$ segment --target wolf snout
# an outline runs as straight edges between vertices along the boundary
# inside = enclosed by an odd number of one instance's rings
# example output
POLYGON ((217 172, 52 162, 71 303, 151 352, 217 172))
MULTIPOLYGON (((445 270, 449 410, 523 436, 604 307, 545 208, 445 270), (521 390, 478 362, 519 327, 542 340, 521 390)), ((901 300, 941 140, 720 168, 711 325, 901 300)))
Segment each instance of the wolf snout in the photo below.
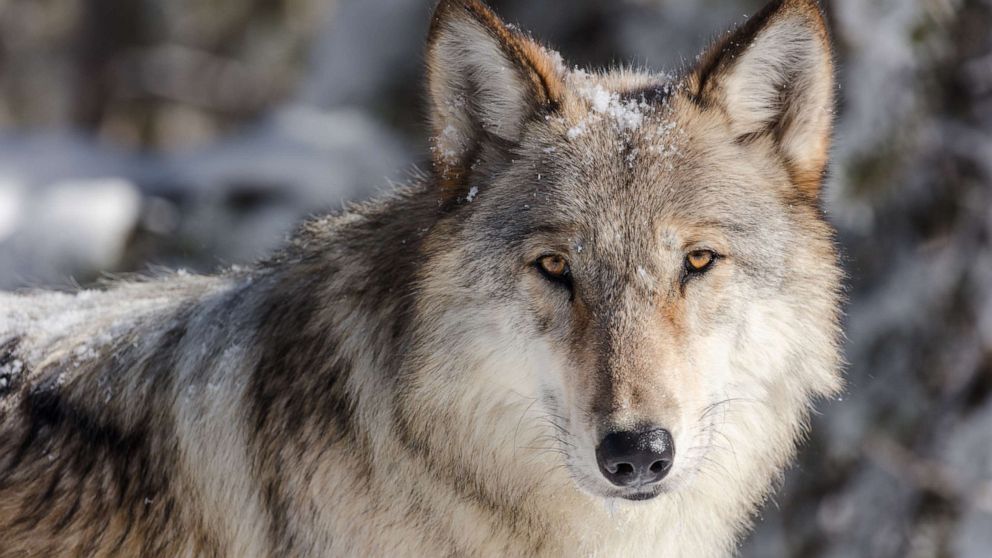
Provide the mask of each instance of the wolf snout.
POLYGON ((603 475, 614 485, 635 488, 660 482, 670 471, 674 458, 674 440, 667 430, 660 428, 651 428, 634 431, 618 431, 607 434, 599 444, 596 450, 596 455, 599 468, 603 475))

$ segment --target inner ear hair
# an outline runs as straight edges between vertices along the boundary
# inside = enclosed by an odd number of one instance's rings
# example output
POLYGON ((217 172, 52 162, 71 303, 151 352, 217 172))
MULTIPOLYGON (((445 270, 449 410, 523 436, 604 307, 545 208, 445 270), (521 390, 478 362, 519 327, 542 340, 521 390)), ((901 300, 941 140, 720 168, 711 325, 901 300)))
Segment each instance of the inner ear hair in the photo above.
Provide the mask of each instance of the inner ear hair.
POLYGON ((737 29, 729 33, 704 53, 689 79, 690 96, 702 107, 724 111, 736 141, 744 144, 770 134, 794 182, 803 194, 813 198, 818 196, 826 164, 832 130, 834 81, 832 47, 823 15, 816 0, 775 0, 737 29))
POLYGON ((442 0, 435 10, 427 42, 427 68, 433 138, 434 165, 441 184, 443 198, 457 197, 465 185, 470 167, 485 145, 499 146, 518 142, 527 120, 557 110, 564 89, 560 58, 528 37, 504 24, 488 7, 478 0, 442 0))

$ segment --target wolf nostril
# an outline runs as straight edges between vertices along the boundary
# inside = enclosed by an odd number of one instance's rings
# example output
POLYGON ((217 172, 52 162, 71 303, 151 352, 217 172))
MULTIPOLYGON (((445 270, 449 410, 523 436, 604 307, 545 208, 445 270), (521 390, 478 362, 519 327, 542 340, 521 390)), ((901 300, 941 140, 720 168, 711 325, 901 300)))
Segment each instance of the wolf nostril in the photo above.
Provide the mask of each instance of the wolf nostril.
POLYGON ((619 475, 631 475, 634 471, 633 465, 626 463, 618 463, 614 472, 614 474, 619 475))
POLYGON ((604 437, 596 450, 597 460, 602 474, 614 485, 627 487, 637 487, 657 483, 669 473, 674 459, 674 442, 668 430, 655 428, 635 431, 623 431, 611 433, 604 437))

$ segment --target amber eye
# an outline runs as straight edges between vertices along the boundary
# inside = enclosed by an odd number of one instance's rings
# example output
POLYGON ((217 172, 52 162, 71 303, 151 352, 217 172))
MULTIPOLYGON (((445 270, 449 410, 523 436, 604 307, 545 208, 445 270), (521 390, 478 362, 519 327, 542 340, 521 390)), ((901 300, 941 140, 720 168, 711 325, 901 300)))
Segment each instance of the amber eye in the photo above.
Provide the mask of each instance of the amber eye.
POLYGON ((568 282, 570 275, 570 269, 567 261, 561 255, 545 255, 538 259, 535 263, 540 272, 549 280, 559 282, 568 282))
POLYGON ((686 255, 685 262, 686 269, 691 272, 697 273, 706 271, 713 263, 715 261, 716 257, 715 253, 709 250, 695 250, 686 255))

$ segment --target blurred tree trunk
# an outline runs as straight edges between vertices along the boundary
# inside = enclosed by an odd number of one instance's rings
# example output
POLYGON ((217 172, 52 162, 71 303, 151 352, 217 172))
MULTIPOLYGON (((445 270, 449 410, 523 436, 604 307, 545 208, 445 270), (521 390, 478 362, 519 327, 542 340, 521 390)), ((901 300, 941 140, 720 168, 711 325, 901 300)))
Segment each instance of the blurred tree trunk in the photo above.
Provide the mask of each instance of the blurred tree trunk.
POLYGON ((75 103, 72 116, 72 123, 81 129, 96 130, 103 121, 115 90, 114 66, 122 54, 149 43, 149 30, 145 20, 144 3, 136 0, 85 0, 77 38, 76 63, 75 103))

